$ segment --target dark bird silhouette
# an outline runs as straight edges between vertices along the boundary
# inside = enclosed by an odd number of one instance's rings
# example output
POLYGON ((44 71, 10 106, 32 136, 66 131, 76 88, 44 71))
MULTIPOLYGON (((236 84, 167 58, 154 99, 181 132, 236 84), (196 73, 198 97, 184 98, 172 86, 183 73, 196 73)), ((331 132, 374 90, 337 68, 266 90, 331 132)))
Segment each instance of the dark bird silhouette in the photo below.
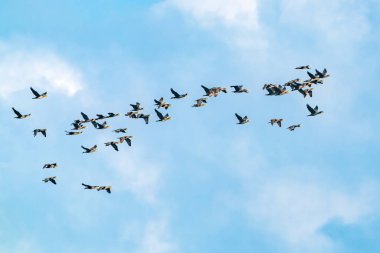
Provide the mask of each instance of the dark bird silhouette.
POLYGON ((283 119, 272 119, 267 123, 270 124, 273 126, 275 124, 277 124, 280 128, 282 125, 282 123, 283 119))
POLYGON ((167 110, 170 106, 171 108, 171 104, 165 102, 163 97, 162 97, 158 100, 154 99, 155 104, 157 107, 157 109, 161 108, 161 107, 166 109, 167 110))
POLYGON ((249 122, 249 120, 247 116, 243 117, 242 117, 236 113, 235 114, 235 115, 237 118, 239 122, 236 124, 245 124, 249 122))
POLYGON ((32 115, 30 114, 26 114, 24 115, 22 114, 13 107, 12 108, 13 111, 16 115, 17 116, 13 118, 22 119, 24 119, 32 115))
POLYGON ((82 183, 82 184, 85 188, 83 189, 97 189, 98 186, 93 186, 82 183))
POLYGON ((171 119, 172 118, 168 115, 170 114, 166 114, 165 116, 160 112, 156 109, 155 110, 155 111, 159 119, 159 120, 156 121, 159 122, 163 122, 171 119))
POLYGON ((121 136, 123 137, 119 137, 119 142, 120 144, 124 142, 125 141, 130 147, 131 145, 131 140, 132 136, 121 136))
POLYGON ((45 164, 43 167, 43 169, 48 168, 54 168, 58 167, 58 164, 56 163, 52 163, 50 164, 45 164))
POLYGON ((315 116, 319 114, 323 113, 323 111, 319 111, 318 108, 318 106, 315 106, 313 109, 308 103, 307 106, 308 111, 309 109, 310 114, 306 116, 315 116))
POLYGON ((114 142, 113 141, 105 143, 106 146, 111 146, 115 149, 113 150, 119 151, 117 144, 120 144, 118 142, 114 142))
POLYGON ((298 89, 298 90, 304 97, 305 99, 308 94, 310 98, 311 96, 312 98, 313 91, 312 93, 313 88, 308 88, 310 89, 298 89))
POLYGON ((96 129, 106 129, 110 127, 109 124, 108 126, 106 121, 105 121, 101 124, 95 121, 91 121, 91 122, 96 129))
POLYGON ((87 148, 83 146, 81 146, 85 151, 81 153, 92 153, 97 151, 97 145, 92 146, 94 147, 88 148, 87 148))
POLYGON ((321 72, 316 69, 315 68, 316 74, 314 74, 320 78, 326 78, 330 76, 331 75, 327 74, 327 71, 325 67, 324 70, 321 72))
POLYGON ((65 131, 66 133, 66 135, 78 135, 83 133, 83 131, 74 131, 76 132, 72 131, 65 131))
POLYGON ((119 116, 119 113, 115 113, 109 112, 108 114, 108 118, 110 118, 114 117, 119 116))
POLYGON ((130 104, 131 107, 132 105, 133 110, 131 111, 139 111, 144 109, 141 107, 139 102, 136 102, 136 104, 130 104))
POLYGON ((310 66, 308 65, 305 65, 301 66, 294 68, 300 70, 306 69, 310 69, 310 66))
POLYGON ((175 97, 171 97, 171 99, 179 99, 183 98, 187 96, 187 93, 181 94, 177 93, 174 89, 171 88, 170 90, 174 96, 175 97))
POLYGON ((243 85, 237 85, 233 86, 229 86, 235 89, 234 90, 233 93, 248 93, 249 91, 245 88, 243 88, 243 85))
POLYGON ((39 93, 31 87, 30 88, 32 92, 35 96, 35 97, 31 99, 39 99, 46 98, 48 96, 47 93, 48 92, 45 92, 41 94, 39 93))
POLYGON ((127 133, 125 132, 129 129, 127 128, 118 128, 120 129, 113 130, 113 132, 118 133, 127 133))
POLYGON ((81 112, 81 114, 84 120, 83 123, 90 122, 94 121, 92 120, 94 119, 90 119, 85 113, 81 112))
POLYGON ((301 125, 299 124, 295 125, 292 125, 287 128, 288 129, 291 131, 294 131, 297 127, 301 127, 301 125))
POLYGON ((141 114, 137 117, 144 119, 145 123, 148 124, 149 120, 150 114, 141 114))
POLYGON ((206 106, 207 104, 207 98, 202 98, 195 100, 197 102, 191 107, 199 107, 206 106))
POLYGON ((42 181, 46 183, 50 181, 51 182, 54 184, 56 184, 56 176, 52 176, 54 177, 49 177, 42 180, 42 181))
POLYGON ((47 129, 35 129, 33 130, 34 136, 35 137, 38 133, 42 133, 45 138, 46 136, 47 129))
POLYGON ((71 124, 75 127, 71 130, 80 130, 86 128, 86 127, 84 124, 83 126, 80 120, 76 120, 71 124))

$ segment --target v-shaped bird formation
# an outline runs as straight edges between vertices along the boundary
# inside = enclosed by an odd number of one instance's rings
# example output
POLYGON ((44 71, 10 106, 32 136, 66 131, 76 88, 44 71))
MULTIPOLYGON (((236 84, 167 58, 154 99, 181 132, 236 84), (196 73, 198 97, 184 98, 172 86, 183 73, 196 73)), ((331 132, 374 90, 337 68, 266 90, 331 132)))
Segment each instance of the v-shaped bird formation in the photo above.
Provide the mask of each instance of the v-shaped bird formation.
MULTIPOLYGON (((330 76, 324 68, 322 72, 315 68, 315 73, 311 73, 309 64, 294 68, 297 70, 307 70, 306 73, 309 78, 303 81, 299 78, 291 80, 283 84, 274 84, 270 83, 264 84, 263 89, 267 91, 267 96, 280 96, 288 94, 294 91, 298 91, 304 98, 313 96, 313 90, 312 86, 323 84, 325 79, 330 76)), ((107 123, 106 119, 110 119, 121 115, 122 114, 110 112, 106 114, 96 114, 96 117, 90 118, 86 113, 80 112, 82 119, 77 119, 70 125, 74 126, 69 131, 65 131, 67 136, 81 135, 86 128, 88 123, 98 130, 104 130, 112 127, 107 123)), ((203 96, 195 100, 194 108, 202 107, 208 104, 208 98, 213 97, 217 97, 221 92, 228 93, 227 87, 208 87, 201 85, 205 93, 203 96)), ((166 112, 173 105, 165 101, 164 96, 159 99, 154 99, 155 112, 158 118, 155 122, 164 122, 173 119, 168 113, 163 113, 159 110, 164 108, 166 112)), ((130 104, 132 109, 124 115, 132 119, 143 119, 145 124, 149 124, 150 114, 141 113, 144 109, 140 103, 130 104)), ((115 151, 119 151, 119 144, 126 143, 130 148, 132 145, 132 140, 133 136, 127 135, 116 137, 117 140, 104 143, 106 147, 111 146, 115 151)), ((103 190, 111 194, 112 186, 94 186, 82 183, 85 189, 94 189, 98 191, 103 190)), ((313 106, 306 104, 306 107, 309 112, 308 116, 316 116, 323 113, 317 105, 313 106)), ((238 94, 245 93, 249 93, 249 90, 242 85, 231 85, 232 93, 238 94)), ((247 115, 235 113, 237 120, 236 124, 241 125, 248 124, 250 121, 247 115)), ((187 97, 189 93, 180 93, 171 88, 170 91, 173 95, 170 99, 181 100, 187 97)), ((32 99, 40 100, 48 97, 47 92, 40 93, 30 86, 30 89, 34 96, 32 99)), ((98 151, 98 144, 89 147, 81 146, 83 154, 89 154, 98 151)), ((285 120, 282 118, 271 118, 267 124, 276 125, 281 128, 285 120)), ((46 138, 47 136, 47 129, 43 128, 37 128, 32 131, 35 138, 39 133, 46 138)), ((29 114, 22 114, 12 106, 16 119, 25 119, 32 116, 29 114)), ((41 180, 46 183, 50 182, 55 185, 57 182, 57 176, 51 176, 41 180)), ((58 163, 48 163, 43 165, 43 169, 53 169, 58 167, 58 163)), ((119 128, 111 131, 117 134, 123 133, 127 133, 128 128, 119 128)), ((293 131, 297 128, 301 128, 301 124, 294 124, 287 127, 288 131, 293 131)))

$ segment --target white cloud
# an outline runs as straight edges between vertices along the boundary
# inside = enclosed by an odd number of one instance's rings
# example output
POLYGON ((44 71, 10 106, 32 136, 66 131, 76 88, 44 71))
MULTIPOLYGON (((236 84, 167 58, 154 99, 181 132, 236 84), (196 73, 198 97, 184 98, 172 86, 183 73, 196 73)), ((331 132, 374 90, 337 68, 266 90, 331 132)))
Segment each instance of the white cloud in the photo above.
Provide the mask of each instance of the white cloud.
POLYGON ((160 220, 154 220, 147 223, 145 227, 141 241, 138 246, 136 253, 168 253, 177 251, 177 246, 171 240, 171 236, 168 230, 167 220, 162 219, 160 220))
POLYGON ((49 92, 56 91, 64 94, 70 96, 74 95, 83 88, 81 73, 66 61, 50 50, 43 50, 36 48, 25 48, 15 45, 11 42, 0 41, 0 96, 4 99, 13 93, 23 89, 28 89, 31 85, 42 92, 47 91, 49 92))
POLYGON ((190 16, 205 27, 210 27, 222 25, 228 27, 236 27, 252 29, 258 27, 257 2, 256 0, 227 0, 223 1, 217 0, 191 0, 193 1, 185 0, 167 0, 159 4, 162 7, 166 7, 170 6, 176 8, 185 14, 190 16))

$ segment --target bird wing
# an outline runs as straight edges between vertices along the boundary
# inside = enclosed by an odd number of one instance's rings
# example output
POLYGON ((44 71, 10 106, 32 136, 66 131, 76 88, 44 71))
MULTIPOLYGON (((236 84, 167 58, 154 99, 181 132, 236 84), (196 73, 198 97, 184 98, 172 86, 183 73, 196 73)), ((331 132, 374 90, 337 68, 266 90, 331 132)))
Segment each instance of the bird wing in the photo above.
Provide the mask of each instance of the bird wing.
POLYGON ((41 96, 40 95, 38 92, 31 87, 30 88, 33 94, 37 97, 41 96))
POLYGON ((95 145, 89 149, 92 151, 95 150, 97 147, 97 145, 95 145))
POLYGON ((281 127, 281 121, 277 121, 278 126, 281 127))
POLYGON ((323 75, 326 75, 327 74, 327 70, 328 69, 324 68, 323 73, 323 75))
POLYGON ((52 178, 49 178, 49 182, 50 181, 54 184, 56 184, 55 178, 54 177, 50 177, 52 178))
POLYGON ((179 97, 180 96, 179 93, 178 93, 171 88, 170 90, 175 97, 179 97))
POLYGON ((307 108, 309 111, 309 112, 313 114, 314 112, 315 114, 315 110, 308 104, 307 103, 307 108))
POLYGON ((44 136, 45 138, 46 136, 46 130, 47 129, 41 131, 41 132, 44 136))
POLYGON ((321 77, 324 75, 319 71, 317 70, 319 69, 315 69, 316 73, 316 75, 319 75, 317 76, 321 77))
POLYGON ((82 185, 86 187, 86 189, 92 189, 93 186, 82 183, 82 185))
POLYGON ((307 72, 307 73, 311 79, 314 79, 315 77, 313 74, 308 71, 307 72))
POLYGON ((14 112, 18 117, 22 117, 22 114, 14 108, 12 106, 12 109, 14 112))
POLYGON ((239 116, 236 112, 235 115, 239 121, 240 122, 244 121, 243 120, 243 119, 240 115, 239 116))
POLYGON ((149 120, 149 116, 151 115, 144 115, 143 120, 144 118, 145 123, 148 124, 149 120))
POLYGON ((106 190, 110 195, 111 192, 111 188, 109 187, 107 187, 106 190))
POLYGON ((156 108, 155 111, 158 117, 162 120, 164 117, 161 112, 159 112, 156 108))
POLYGON ((318 111, 318 106, 315 106, 314 110, 317 111, 318 111))
POLYGON ((111 143, 111 145, 117 152, 118 150, 119 152, 118 147, 115 143, 111 143))
POLYGON ((81 114, 84 120, 88 121, 89 119, 89 118, 85 113, 81 112, 81 114))
POLYGON ((89 152, 90 150, 90 149, 83 146, 81 146, 85 151, 89 152))
POLYGON ((34 131, 33 129, 34 137, 36 136, 38 132, 36 128, 34 131))
POLYGON ((91 121, 92 125, 96 128, 98 128, 99 123, 98 123, 95 121, 91 121))
POLYGON ((131 145, 131 139, 130 138, 126 138, 125 140, 130 147, 131 145))
POLYGON ((205 91, 208 95, 210 93, 210 89, 202 85, 201 86, 205 91))

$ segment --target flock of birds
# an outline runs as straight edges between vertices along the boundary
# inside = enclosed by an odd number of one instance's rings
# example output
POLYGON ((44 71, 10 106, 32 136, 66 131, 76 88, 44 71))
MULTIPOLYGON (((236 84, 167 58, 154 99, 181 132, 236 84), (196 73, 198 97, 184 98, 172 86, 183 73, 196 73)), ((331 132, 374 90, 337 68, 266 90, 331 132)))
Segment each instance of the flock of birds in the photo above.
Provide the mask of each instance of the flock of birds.
MULTIPOLYGON (((267 91, 267 96, 279 96, 287 94, 293 91, 297 91, 305 97, 312 97, 314 85, 323 84, 325 78, 329 77, 326 68, 322 71, 315 69, 315 73, 307 72, 309 79, 302 81, 299 78, 289 81, 282 85, 272 84, 264 84, 263 89, 267 91)), ((91 118, 86 114, 81 112, 82 119, 77 119, 71 124, 73 127, 70 131, 66 131, 66 135, 80 135, 87 126, 86 123, 91 123, 95 129, 105 129, 110 128, 106 120, 107 119, 119 116, 121 114, 109 112, 108 115, 96 114, 96 118, 91 118)), ((204 96, 196 100, 192 107, 201 107, 206 106, 208 97, 217 97, 221 92, 228 93, 227 88, 221 87, 215 87, 209 88, 203 85, 201 85, 205 92, 204 96)), ((165 101, 163 97, 154 100, 156 108, 155 112, 158 118, 156 122, 170 121, 171 117, 168 113, 164 114, 158 110, 162 108, 168 110, 172 105, 165 101)), ((132 108, 125 116, 134 119, 143 119, 147 125, 151 115, 142 113, 143 109, 140 103, 136 101, 136 104, 129 104, 132 108)), ((125 142, 128 146, 132 146, 132 140, 133 136, 125 135, 117 138, 119 140, 106 142, 104 146, 111 146, 115 151, 119 151, 118 145, 125 142)), ((112 186, 95 186, 82 183, 85 189, 104 190, 111 194, 112 186)), ((313 107, 308 104, 306 106, 310 114, 306 116, 315 116, 323 113, 317 106, 313 107)), ((48 97, 48 92, 40 93, 31 87, 30 88, 34 96, 32 99, 43 99, 48 97)), ((240 85, 231 86, 233 93, 249 93, 248 89, 240 85)), ((235 115, 238 121, 237 124, 246 124, 250 122, 248 116, 243 117, 235 112, 235 115)), ((181 94, 170 88, 172 95, 171 99, 181 99, 187 97, 187 93, 181 94)), ((22 114, 13 107, 11 107, 17 119, 24 119, 30 117, 32 114, 22 114)), ((97 145, 90 147, 81 146, 84 153, 89 154, 97 151, 97 145)), ((272 125, 276 124, 280 127, 282 127, 283 118, 273 118, 267 123, 272 125)), ((47 129, 33 129, 34 138, 40 133, 47 138, 47 129)), ((49 182, 57 184, 57 176, 53 176, 42 179, 45 183, 49 182)), ((52 163, 43 165, 43 169, 49 169, 58 167, 58 163, 52 163)), ((128 128, 119 128, 112 131, 119 134, 127 132, 128 128)), ((305 65, 294 68, 298 70, 310 70, 310 65, 305 65)), ((301 126, 301 124, 294 124, 286 128, 292 131, 301 126)))

